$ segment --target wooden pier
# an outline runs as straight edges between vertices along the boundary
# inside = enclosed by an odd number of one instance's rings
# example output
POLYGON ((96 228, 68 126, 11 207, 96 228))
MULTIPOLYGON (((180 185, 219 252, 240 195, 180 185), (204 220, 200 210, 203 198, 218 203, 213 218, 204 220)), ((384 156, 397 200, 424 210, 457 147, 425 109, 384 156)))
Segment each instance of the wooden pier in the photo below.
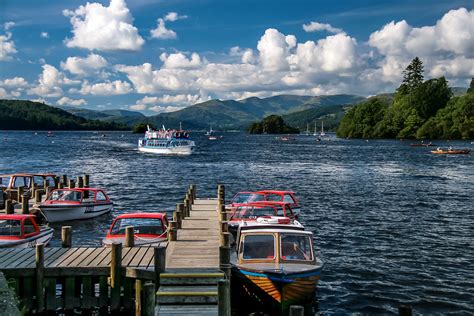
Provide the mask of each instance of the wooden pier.
POLYGON ((224 188, 219 186, 217 199, 197 199, 195 186, 190 186, 183 203, 178 203, 168 230, 169 241, 146 247, 133 247, 133 241, 125 247, 120 244, 113 244, 111 248, 86 248, 82 247, 70 248, 70 237, 63 233, 63 245, 67 248, 46 248, 42 245, 32 248, 22 249, 14 248, 0 249, 0 270, 13 286, 21 302, 21 307, 29 314, 71 314, 78 311, 88 314, 97 312, 101 314, 169 315, 197 313, 208 315, 230 315, 229 258, 230 251, 224 202, 224 188))

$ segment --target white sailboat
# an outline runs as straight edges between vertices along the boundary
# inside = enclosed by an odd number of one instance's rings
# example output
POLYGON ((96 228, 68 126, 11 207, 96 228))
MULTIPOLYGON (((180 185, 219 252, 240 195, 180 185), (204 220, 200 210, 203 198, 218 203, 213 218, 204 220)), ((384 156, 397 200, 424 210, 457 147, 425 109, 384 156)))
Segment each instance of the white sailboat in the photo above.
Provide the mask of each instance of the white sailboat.
POLYGON ((212 128, 212 126, 210 126, 210 130, 205 133, 206 136, 211 136, 214 132, 212 128))
POLYGON ((321 123, 321 129, 320 136, 325 136, 326 135, 324 131, 323 124, 323 120, 321 123))
POLYGON ((313 136, 319 136, 318 132, 317 131, 317 127, 315 122, 315 124, 313 136))
POLYGON ((309 122, 307 125, 307 128, 305 134, 306 136, 310 136, 309 126, 309 122))

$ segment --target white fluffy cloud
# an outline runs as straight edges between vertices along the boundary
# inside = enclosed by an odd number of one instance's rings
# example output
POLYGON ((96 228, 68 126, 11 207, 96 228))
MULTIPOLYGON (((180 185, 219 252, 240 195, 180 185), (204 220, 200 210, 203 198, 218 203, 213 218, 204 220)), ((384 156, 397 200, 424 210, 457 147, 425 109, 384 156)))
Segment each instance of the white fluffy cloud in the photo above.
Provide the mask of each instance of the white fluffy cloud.
POLYGON ((7 22, 3 24, 3 28, 5 29, 5 33, 4 35, 0 35, 0 61, 2 61, 11 60, 13 54, 17 53, 14 42, 12 39, 12 33, 8 30, 16 24, 13 22, 7 22))
POLYGON ((197 53, 193 53, 189 59, 182 53, 178 53, 170 54, 163 53, 160 55, 160 59, 163 63, 163 68, 174 69, 188 69, 197 68, 202 65, 201 57, 197 53))
POLYGON ((65 62, 61 62, 61 68, 68 71, 73 74, 77 75, 82 76, 90 75, 95 73, 99 70, 107 66, 107 62, 105 58, 97 54, 91 53, 86 58, 76 57, 68 57, 65 62))
POLYGON ((42 67, 43 71, 41 75, 39 75, 38 82, 36 86, 32 88, 27 92, 30 94, 34 94, 43 97, 57 97, 61 96, 63 92, 62 86, 66 85, 77 84, 80 82, 71 80, 64 76, 58 69, 53 66, 45 63, 42 67))
POLYGON ((91 84, 87 81, 83 82, 82 86, 78 93, 85 95, 89 95, 87 94, 104 96, 113 95, 119 95, 131 93, 133 90, 129 82, 124 81, 116 80, 112 82, 107 82, 91 84))
POLYGON ((49 38, 49 34, 46 32, 41 32, 40 35, 41 38, 49 38))
POLYGON ((67 97, 63 97, 58 100, 57 100, 56 104, 61 106, 65 105, 70 106, 76 106, 87 105, 87 103, 85 99, 72 99, 67 97))
POLYGON ((151 30, 150 34, 153 38, 164 39, 174 39, 178 38, 176 32, 170 29, 166 28, 166 21, 174 22, 180 19, 184 19, 188 17, 185 15, 181 16, 177 14, 179 13, 173 12, 169 12, 165 17, 157 19, 157 26, 156 28, 151 30))
POLYGON ((89 3, 82 5, 74 11, 64 10, 63 15, 70 17, 70 21, 73 27, 72 33, 74 34, 73 38, 65 40, 68 47, 75 47, 93 50, 109 51, 124 50, 135 51, 139 50, 144 43, 143 39, 138 33, 138 29, 132 25, 133 19, 126 5, 124 0, 111 0, 109 6, 105 7, 99 3, 89 3))
POLYGON ((341 32, 342 34, 343 30, 339 28, 336 28, 326 23, 312 22, 308 24, 303 24, 303 27, 304 31, 308 32, 325 31, 336 34, 341 32))
POLYGON ((14 88, 24 88, 28 86, 28 82, 22 77, 15 77, 13 78, 6 79, 4 80, 0 80, 0 87, 4 87, 16 89, 14 88))

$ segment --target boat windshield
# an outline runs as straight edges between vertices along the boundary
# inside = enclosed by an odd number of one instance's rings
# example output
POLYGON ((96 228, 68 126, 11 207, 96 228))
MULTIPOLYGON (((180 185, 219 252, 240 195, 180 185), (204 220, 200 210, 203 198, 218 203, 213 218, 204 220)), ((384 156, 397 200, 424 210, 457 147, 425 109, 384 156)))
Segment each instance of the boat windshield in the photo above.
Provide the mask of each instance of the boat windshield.
POLYGON ((258 234, 256 235, 245 235, 242 243, 241 250, 243 259, 275 259, 275 240, 274 235, 270 234, 258 234))
POLYGON ((247 203, 260 201, 264 201, 265 199, 263 194, 249 193, 239 193, 233 198, 232 203, 247 203))
POLYGON ((288 234, 283 234, 280 236, 281 250, 281 258, 285 260, 300 260, 311 261, 313 260, 312 249, 311 243, 310 236, 306 235, 288 234))
POLYGON ((245 206, 241 206, 236 209, 235 213, 232 218, 233 219, 253 219, 258 217, 267 216, 277 216, 275 208, 271 207, 263 207, 245 206))
POLYGON ((0 220, 0 236, 6 236, 17 237, 21 236, 21 222, 18 220, 0 220))
POLYGON ((82 199, 82 192, 69 190, 56 190, 52 192, 52 193, 48 199, 48 200, 53 201, 71 201, 80 202, 82 199))
POLYGON ((110 234, 125 234, 126 226, 133 226, 135 234, 160 235, 164 233, 162 222, 160 218, 123 218, 115 221, 110 234))

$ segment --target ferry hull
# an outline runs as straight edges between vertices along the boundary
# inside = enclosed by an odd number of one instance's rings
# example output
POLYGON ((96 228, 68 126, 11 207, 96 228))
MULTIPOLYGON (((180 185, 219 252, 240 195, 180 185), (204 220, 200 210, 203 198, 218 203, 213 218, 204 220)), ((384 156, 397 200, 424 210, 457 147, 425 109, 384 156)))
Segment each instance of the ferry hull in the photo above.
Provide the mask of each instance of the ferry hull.
POLYGON ((194 147, 192 146, 185 146, 166 148, 159 148, 153 147, 141 146, 137 149, 142 152, 158 154, 165 155, 190 155, 194 151, 194 147))
POLYGON ((19 240, 0 240, 0 248, 27 248, 34 247, 38 244, 42 243, 46 245, 51 239, 53 235, 53 228, 47 228, 43 230, 38 234, 34 236, 19 240))
POLYGON ((289 274, 289 275, 275 273, 257 272, 250 271, 233 266, 232 271, 232 293, 238 293, 234 297, 242 303, 238 306, 248 306, 252 312, 256 310, 261 311, 269 312, 273 315, 288 315, 290 305, 304 305, 307 312, 311 310, 316 294, 316 290, 320 275, 320 269, 304 273, 289 274), (251 306, 248 302, 252 302, 251 306))
POLYGON ((103 203, 105 204, 69 205, 60 205, 56 204, 50 205, 40 205, 39 208, 43 215, 44 215, 48 222, 59 222, 63 221, 76 220, 87 219, 99 216, 111 211, 114 203, 103 203))

